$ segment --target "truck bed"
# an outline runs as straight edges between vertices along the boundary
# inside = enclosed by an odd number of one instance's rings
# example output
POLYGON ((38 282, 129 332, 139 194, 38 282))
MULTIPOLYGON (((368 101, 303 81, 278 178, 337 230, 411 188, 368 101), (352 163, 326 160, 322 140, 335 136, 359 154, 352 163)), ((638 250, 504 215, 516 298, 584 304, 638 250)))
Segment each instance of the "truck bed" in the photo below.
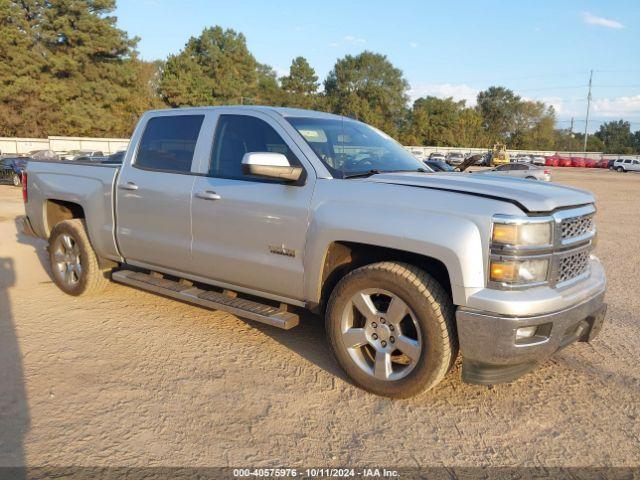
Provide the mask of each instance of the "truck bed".
POLYGON ((114 260, 120 259, 115 239, 115 208, 113 200, 115 184, 121 165, 110 163, 59 161, 55 160, 29 160, 26 168, 29 199, 26 205, 27 217, 35 233, 42 238, 48 238, 52 227, 56 223, 51 220, 64 214, 64 210, 67 206, 76 205, 83 209, 87 225, 88 233, 94 249, 100 256, 114 260))

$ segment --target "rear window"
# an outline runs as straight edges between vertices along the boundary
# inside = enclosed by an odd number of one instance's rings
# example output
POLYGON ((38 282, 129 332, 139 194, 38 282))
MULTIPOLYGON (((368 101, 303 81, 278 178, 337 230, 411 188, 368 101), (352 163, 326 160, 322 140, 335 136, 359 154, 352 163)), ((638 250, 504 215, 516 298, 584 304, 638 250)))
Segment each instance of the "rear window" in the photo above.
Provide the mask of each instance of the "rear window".
POLYGON ((156 117, 149 120, 142 137, 135 162, 136 167, 169 172, 177 172, 181 173, 190 172, 195 148, 201 127, 204 119, 204 115, 174 115, 156 117))

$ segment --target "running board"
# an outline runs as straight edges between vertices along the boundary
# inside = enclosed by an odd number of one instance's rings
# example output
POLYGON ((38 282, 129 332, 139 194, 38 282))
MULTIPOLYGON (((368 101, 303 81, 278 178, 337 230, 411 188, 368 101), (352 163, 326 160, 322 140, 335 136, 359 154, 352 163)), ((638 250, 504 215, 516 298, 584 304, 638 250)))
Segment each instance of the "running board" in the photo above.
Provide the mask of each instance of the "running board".
POLYGON ((234 292, 228 292, 220 293, 215 291, 202 289, 195 287, 189 282, 174 281, 164 278, 159 274, 138 272, 130 270, 120 270, 112 273, 111 277, 113 281, 170 297, 193 304, 212 309, 225 311, 237 316, 256 321, 287 330, 299 325, 299 316, 289 311, 249 300, 236 297, 234 292))

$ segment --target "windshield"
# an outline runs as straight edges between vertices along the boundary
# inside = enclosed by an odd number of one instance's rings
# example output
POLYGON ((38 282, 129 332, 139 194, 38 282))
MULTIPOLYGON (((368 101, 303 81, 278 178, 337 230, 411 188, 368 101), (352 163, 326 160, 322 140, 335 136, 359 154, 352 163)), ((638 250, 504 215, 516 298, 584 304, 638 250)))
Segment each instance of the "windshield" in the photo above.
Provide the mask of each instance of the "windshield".
POLYGON ((287 119, 301 135, 329 170, 334 177, 343 178, 358 174, 395 171, 419 171, 424 168, 423 164, 392 138, 380 131, 365 124, 347 119, 330 119, 291 117, 287 119))

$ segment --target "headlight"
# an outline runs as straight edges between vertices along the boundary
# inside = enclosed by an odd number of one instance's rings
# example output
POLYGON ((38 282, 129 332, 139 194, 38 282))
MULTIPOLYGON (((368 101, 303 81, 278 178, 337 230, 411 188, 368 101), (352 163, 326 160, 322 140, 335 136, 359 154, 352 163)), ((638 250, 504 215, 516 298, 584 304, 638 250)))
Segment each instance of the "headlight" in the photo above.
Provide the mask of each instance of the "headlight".
POLYGON ((503 223, 497 219, 494 222, 492 236, 492 243, 496 245, 507 245, 517 247, 545 247, 550 245, 552 241, 552 227, 551 222, 527 223, 503 223))
POLYGON ((498 259, 490 261, 490 280, 497 283, 515 285, 523 285, 541 283, 546 281, 549 267, 549 259, 498 259))

